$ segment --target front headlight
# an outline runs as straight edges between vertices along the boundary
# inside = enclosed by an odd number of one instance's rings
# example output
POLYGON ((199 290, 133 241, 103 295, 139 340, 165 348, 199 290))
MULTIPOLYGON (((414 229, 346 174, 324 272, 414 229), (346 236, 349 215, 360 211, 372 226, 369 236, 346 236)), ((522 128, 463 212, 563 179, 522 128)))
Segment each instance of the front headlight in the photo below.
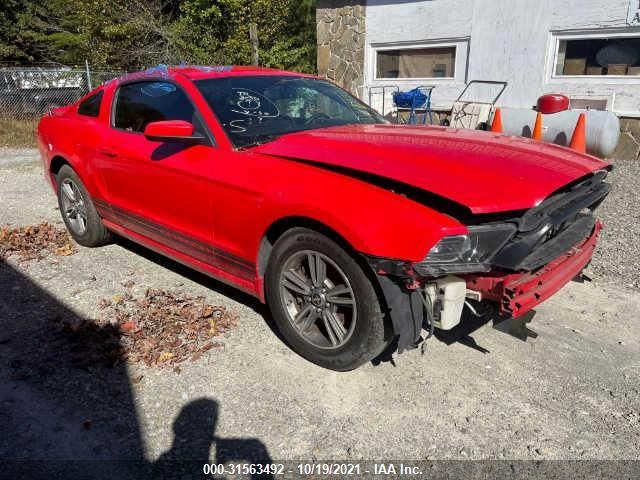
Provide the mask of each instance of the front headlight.
POLYGON ((414 269, 422 276, 436 276, 448 273, 468 273, 482 271, 486 271, 490 269, 489 261, 504 245, 513 235, 517 229, 515 225, 507 223, 468 227, 468 234, 447 236, 441 239, 429 252, 423 261, 414 264, 414 269))

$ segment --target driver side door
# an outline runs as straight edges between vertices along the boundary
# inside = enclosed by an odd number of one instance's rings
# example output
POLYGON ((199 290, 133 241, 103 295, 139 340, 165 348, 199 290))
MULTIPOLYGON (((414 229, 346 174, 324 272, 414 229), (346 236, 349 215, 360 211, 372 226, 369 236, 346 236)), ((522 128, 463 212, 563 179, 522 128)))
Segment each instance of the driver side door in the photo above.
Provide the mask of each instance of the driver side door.
POLYGON ((178 143, 151 141, 143 133, 147 123, 164 120, 183 120, 193 123, 195 130, 211 139, 194 104, 179 84, 170 81, 144 80, 119 85, 114 95, 110 126, 104 145, 100 152, 100 170, 106 184, 108 207, 116 223, 137 234, 159 243, 181 254, 189 256, 208 264, 213 263, 214 222, 211 193, 211 180, 217 149, 212 145, 187 145, 178 143))

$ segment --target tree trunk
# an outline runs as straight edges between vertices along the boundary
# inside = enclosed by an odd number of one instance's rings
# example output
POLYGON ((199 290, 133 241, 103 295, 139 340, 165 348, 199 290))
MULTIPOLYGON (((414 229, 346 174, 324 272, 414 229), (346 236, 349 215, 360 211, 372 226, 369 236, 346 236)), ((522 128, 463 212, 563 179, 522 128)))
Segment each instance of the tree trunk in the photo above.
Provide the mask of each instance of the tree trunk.
POLYGON ((249 36, 251 48, 251 64, 255 66, 259 66, 259 55, 258 48, 259 44, 258 37, 257 27, 256 23, 249 23, 249 36))

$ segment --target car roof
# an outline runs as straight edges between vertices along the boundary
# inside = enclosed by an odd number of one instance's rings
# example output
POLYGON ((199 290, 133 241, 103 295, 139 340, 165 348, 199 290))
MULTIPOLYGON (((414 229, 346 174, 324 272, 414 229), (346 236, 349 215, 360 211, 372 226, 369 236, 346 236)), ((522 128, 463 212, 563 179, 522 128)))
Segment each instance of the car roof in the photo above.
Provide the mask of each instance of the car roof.
POLYGON ((172 79, 177 75, 181 75, 193 81, 198 80, 238 76, 285 76, 313 78, 323 78, 315 75, 290 71, 271 68, 251 66, 217 65, 210 66, 200 65, 191 65, 169 66, 162 64, 142 71, 134 72, 125 74, 107 81, 80 97, 76 103, 78 104, 110 85, 118 85, 122 83, 139 80, 162 79, 172 79))
POLYGON ((117 83, 139 79, 152 77, 165 78, 171 78, 177 75, 181 75, 193 80, 199 80, 225 77, 242 76, 297 76, 315 78, 319 78, 314 75, 295 72, 271 68, 251 66, 217 65, 212 66, 198 65, 191 65, 169 66, 162 64, 142 71, 126 74, 117 79, 117 83))

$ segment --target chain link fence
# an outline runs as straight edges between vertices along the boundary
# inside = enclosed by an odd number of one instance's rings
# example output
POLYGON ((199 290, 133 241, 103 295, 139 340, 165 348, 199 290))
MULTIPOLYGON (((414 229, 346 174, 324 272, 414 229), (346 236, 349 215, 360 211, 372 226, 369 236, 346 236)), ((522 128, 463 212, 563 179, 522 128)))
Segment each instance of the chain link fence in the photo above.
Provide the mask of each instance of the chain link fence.
POLYGON ((18 147, 35 145, 34 132, 40 117, 53 108, 71 104, 95 87, 120 75, 115 72, 95 71, 88 68, 83 69, 52 65, 24 66, 14 66, 0 63, 0 146, 18 147))

